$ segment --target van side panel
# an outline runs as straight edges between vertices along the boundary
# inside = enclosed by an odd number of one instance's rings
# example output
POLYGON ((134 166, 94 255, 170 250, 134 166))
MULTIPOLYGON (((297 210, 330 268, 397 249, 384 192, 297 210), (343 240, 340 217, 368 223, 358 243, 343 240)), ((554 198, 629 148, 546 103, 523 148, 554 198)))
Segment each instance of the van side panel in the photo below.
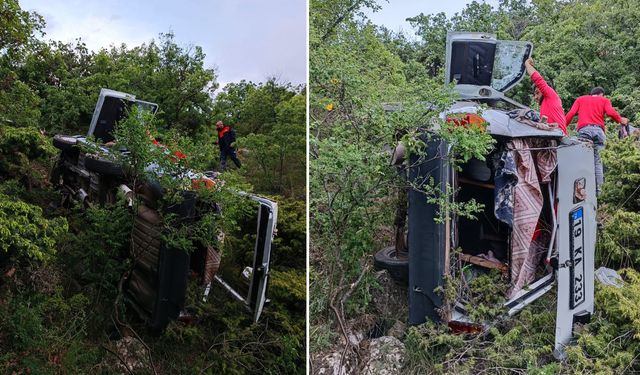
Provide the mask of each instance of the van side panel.
MULTIPOLYGON (((437 288, 443 286, 446 263, 446 226, 435 222, 438 206, 427 203, 427 195, 413 187, 409 192, 408 224, 409 270, 409 319, 408 323, 413 325, 425 322, 427 318, 438 322, 439 318, 437 310, 442 304, 442 298, 433 291, 437 288)), ((449 168, 446 160, 448 147, 443 141, 435 139, 427 141, 426 156, 421 159, 417 156, 413 155, 410 160, 409 180, 414 187, 420 187, 432 179, 435 185, 440 187, 444 192, 449 178, 449 168)))

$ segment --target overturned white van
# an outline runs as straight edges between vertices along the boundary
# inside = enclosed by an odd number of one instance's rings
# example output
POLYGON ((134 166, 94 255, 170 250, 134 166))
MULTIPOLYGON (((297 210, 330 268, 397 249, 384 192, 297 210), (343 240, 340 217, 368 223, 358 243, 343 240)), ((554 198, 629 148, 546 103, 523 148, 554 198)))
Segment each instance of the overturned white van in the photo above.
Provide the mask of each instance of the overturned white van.
MULTIPOLYGON (((597 207, 592 144, 576 138, 564 137, 562 131, 526 117, 529 108, 505 96, 504 92, 516 85, 525 75, 524 61, 531 55, 533 47, 529 42, 498 41, 492 34, 458 32, 447 35, 445 83, 455 82, 461 99, 440 116, 444 121, 456 121, 456 126, 481 122, 496 141, 495 149, 484 160, 472 159, 456 171, 449 162, 450 145, 433 134, 426 138, 426 156, 412 155, 405 160, 397 156, 393 159, 404 164, 411 187, 408 193, 407 257, 400 256, 402 252, 384 250, 376 255, 376 265, 396 270, 403 261, 408 269, 409 324, 420 324, 428 319, 447 322, 451 328, 469 332, 489 322, 472 322, 464 296, 457 301, 444 301, 441 289, 455 264, 464 264, 481 272, 485 269, 501 269, 508 284, 503 313, 512 316, 555 287, 557 292, 555 356, 562 359, 572 336, 574 323, 588 321, 594 309, 594 255, 597 229, 596 214, 597 207), (437 222, 439 207, 429 202, 421 186, 428 183, 455 191, 453 199, 461 202, 473 199, 485 206, 476 221, 448 213, 444 222, 437 222)), ((400 146, 395 153, 402 153, 400 146)))

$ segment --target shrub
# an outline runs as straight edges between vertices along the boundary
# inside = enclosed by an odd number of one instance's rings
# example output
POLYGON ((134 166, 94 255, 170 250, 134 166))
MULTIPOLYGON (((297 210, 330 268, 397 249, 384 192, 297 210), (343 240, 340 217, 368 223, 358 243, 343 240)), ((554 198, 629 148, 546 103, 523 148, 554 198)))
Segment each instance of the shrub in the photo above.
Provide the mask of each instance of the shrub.
POLYGON ((274 238, 272 246, 272 262, 279 267, 302 269, 306 269, 306 206, 304 201, 289 199, 276 199, 278 206, 278 213, 277 234, 274 238))
POLYGON ((29 186, 37 180, 42 180, 47 176, 49 168, 49 162, 56 151, 50 140, 45 137, 36 127, 14 127, 0 124, 0 176, 20 179, 25 180, 29 186))
POLYGON ((19 259, 26 258, 41 260, 49 260, 55 254, 57 242, 67 233, 68 227, 66 219, 62 218, 46 219, 43 215, 42 209, 24 202, 14 200, 5 195, 0 195, 0 255, 5 254, 19 259))
POLYGON ((605 212, 603 229, 599 231, 596 254, 597 258, 597 264, 601 264, 606 266, 615 268, 630 267, 640 267, 640 213, 619 209, 610 214, 605 212))
POLYGON ((640 212, 640 191, 637 190, 640 185, 640 141, 637 137, 633 136, 622 140, 618 140, 613 137, 609 137, 609 141, 606 148, 602 151, 603 162, 606 168, 605 175, 605 180, 602 193, 599 197, 599 202, 604 203, 610 206, 636 212, 640 212))

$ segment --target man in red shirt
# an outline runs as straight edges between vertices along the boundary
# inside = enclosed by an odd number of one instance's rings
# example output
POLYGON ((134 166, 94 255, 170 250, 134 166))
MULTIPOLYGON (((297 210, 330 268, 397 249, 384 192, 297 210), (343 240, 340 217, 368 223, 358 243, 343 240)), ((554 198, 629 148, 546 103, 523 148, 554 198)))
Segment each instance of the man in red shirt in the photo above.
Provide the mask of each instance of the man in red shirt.
POLYGON ((605 127, 604 116, 607 115, 619 124, 626 125, 629 120, 621 116, 613 107, 609 99, 604 96, 604 89, 600 87, 595 87, 590 94, 578 97, 571 108, 566 117, 566 125, 570 124, 577 112, 578 114, 578 123, 576 128, 579 137, 592 141, 594 145, 594 154, 596 185, 596 191, 599 195, 603 181, 603 168, 600 156, 600 152, 605 146, 605 127))
POLYGON ((548 84, 534 67, 533 59, 530 56, 525 62, 525 67, 527 72, 530 76, 534 84, 534 99, 540 106, 540 115, 541 119, 543 116, 547 118, 547 123, 556 123, 561 130, 567 135, 564 110, 563 109, 561 99, 552 87, 548 84))

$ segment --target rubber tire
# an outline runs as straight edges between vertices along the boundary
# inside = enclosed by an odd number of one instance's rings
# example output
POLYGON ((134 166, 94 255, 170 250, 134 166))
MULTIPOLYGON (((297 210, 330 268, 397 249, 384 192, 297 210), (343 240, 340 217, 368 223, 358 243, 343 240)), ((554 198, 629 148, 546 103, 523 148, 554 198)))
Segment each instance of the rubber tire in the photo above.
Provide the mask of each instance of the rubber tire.
POLYGON ((395 254, 396 252, 395 246, 391 246, 382 249, 375 254, 374 259, 374 267, 379 270, 387 270, 392 278, 396 281, 404 285, 408 284, 408 259, 403 260, 396 258, 395 254))
POLYGON ((101 174, 107 176, 120 178, 124 178, 124 173, 123 169, 119 166, 109 161, 86 156, 84 162, 85 168, 90 171, 101 174))
POLYGON ((52 141, 53 145, 57 148, 63 151, 69 151, 75 149, 75 147, 77 143, 76 139, 72 137, 63 135, 55 135, 52 141), (73 139, 73 141, 70 140, 73 139))

